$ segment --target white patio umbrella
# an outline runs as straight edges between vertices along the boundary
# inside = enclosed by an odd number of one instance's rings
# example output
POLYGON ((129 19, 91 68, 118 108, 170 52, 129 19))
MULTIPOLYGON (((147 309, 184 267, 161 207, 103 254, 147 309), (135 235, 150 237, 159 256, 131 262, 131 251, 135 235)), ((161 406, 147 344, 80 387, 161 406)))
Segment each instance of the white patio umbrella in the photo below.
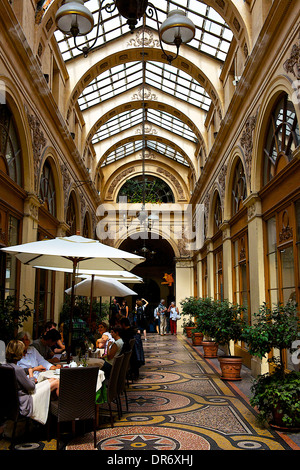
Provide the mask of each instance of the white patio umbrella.
MULTIPOLYGON (((92 275, 102 277, 109 279, 115 279, 123 283, 144 283, 143 278, 132 273, 127 271, 115 270, 96 270, 80 269, 80 266, 76 271, 76 277, 82 279, 86 279, 91 278, 92 275)), ((38 266, 38 265, 34 268, 39 268, 63 272, 68 272, 70 273, 74 270, 68 269, 57 268, 49 266, 38 266)))
POLYGON ((2 250, 15 255, 22 263, 37 267, 54 267, 60 269, 70 269, 73 271, 80 265, 80 269, 92 271, 97 270, 125 270, 129 271, 146 259, 142 257, 101 243, 97 240, 89 239, 78 235, 74 235, 69 237, 57 237, 53 239, 47 239, 4 248, 2 250))
MULTIPOLYGON (((124 285, 116 279, 112 278, 105 278, 93 275, 74 285, 74 295, 90 297, 90 322, 92 315, 92 297, 100 297, 100 310, 101 308, 101 296, 121 296, 138 295, 133 290, 124 285)), ((69 288, 64 291, 70 295, 72 292, 72 288, 69 288)))
MULTIPOLYGON (((95 276, 93 280, 93 277, 85 279, 74 286, 74 294, 81 296, 90 296, 91 292, 91 285, 93 281, 93 296, 97 297, 106 296, 123 296, 136 295, 138 294, 117 280, 112 278, 106 278, 95 276)), ((73 288, 69 288, 64 291, 68 294, 71 294, 73 288)))
MULTIPOLYGON (((72 269, 72 287, 70 317, 70 325, 72 325, 74 302, 74 292, 76 269, 80 266, 81 269, 95 270, 118 270, 123 269, 129 271, 137 265, 145 260, 144 258, 103 244, 96 240, 87 238, 77 235, 73 235, 69 237, 57 237, 53 239, 47 239, 4 248, 1 249, 8 253, 15 255, 22 263, 33 266, 47 267, 51 266, 60 269, 72 269)), ((72 332, 70 327, 68 346, 70 347, 72 332)))

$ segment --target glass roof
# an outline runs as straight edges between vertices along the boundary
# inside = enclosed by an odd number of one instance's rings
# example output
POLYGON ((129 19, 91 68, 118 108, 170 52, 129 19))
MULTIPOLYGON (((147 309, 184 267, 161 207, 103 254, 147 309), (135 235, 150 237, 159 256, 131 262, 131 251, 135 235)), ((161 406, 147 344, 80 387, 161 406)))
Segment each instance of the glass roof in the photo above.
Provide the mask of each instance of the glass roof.
MULTIPOLYGON (((166 18, 168 12, 178 8, 186 12, 188 16, 196 26, 196 33, 194 38, 188 45, 188 46, 217 58, 221 61, 225 60, 233 36, 230 29, 223 19, 213 8, 198 0, 154 0, 153 3, 157 9, 159 26, 166 18)), ((129 31, 126 19, 120 16, 116 9, 113 13, 109 13, 103 8, 101 12, 102 19, 99 31, 99 36, 94 47, 102 46, 108 42, 115 39, 129 31)), ((77 45, 81 46, 86 43, 90 43, 95 40, 99 15, 99 6, 102 0, 87 0, 84 5, 93 13, 94 19, 94 28, 88 35, 77 38, 77 45)), ((60 31, 56 31, 55 35, 62 53, 64 60, 68 60, 81 54, 74 46, 73 38, 66 38, 60 31)), ((155 15, 153 19, 146 17, 146 25, 152 29, 157 30, 157 25, 155 15)), ((104 6, 111 2, 108 0, 104 2, 104 6)), ((137 27, 142 25, 140 21, 137 27)))
MULTIPOLYGON (((143 109, 134 109, 136 110, 126 111, 112 118, 99 128, 92 139, 92 143, 95 144, 115 135, 123 131, 125 131, 135 126, 141 125, 143 121, 143 109)), ((198 139, 192 130, 184 123, 179 119, 168 113, 154 109, 147 109, 145 118, 147 122, 163 129, 168 129, 169 131, 196 143, 198 139)))
MULTIPOLYGON (((200 83, 184 72, 169 64, 152 61, 138 61, 118 65, 104 72, 93 80, 84 90, 78 100, 79 107, 84 114, 92 107, 143 85, 150 86, 153 93, 158 90, 191 106, 207 112, 211 104, 211 99, 200 83)), ((177 9, 183 9, 196 26, 196 33, 194 39, 186 46, 216 59, 219 67, 224 62, 233 36, 232 32, 222 17, 210 6, 200 0, 152 0, 157 12, 159 25, 165 20, 169 11, 177 9)), ((125 19, 118 14, 117 9, 110 13, 105 10, 106 5, 113 4, 111 0, 87 0, 84 5, 93 13, 95 26, 88 36, 77 37, 77 46, 92 45, 96 36, 100 5, 102 1, 101 20, 99 30, 99 36, 93 48, 103 46, 130 31, 125 19)), ((143 115, 142 109, 121 113, 101 126, 92 138, 92 144, 96 143, 142 123, 143 115)), ((159 128, 165 128, 174 133, 174 140, 178 135, 192 142, 197 142, 197 138, 193 131, 183 122, 167 113, 152 109, 147 110, 147 121, 159 128)), ((82 53, 75 48, 73 37, 67 37, 57 30, 55 36, 64 59, 66 63, 82 53)), ((106 158, 102 165, 108 164, 142 149, 142 140, 123 145, 106 158)), ((167 145, 152 141, 147 141, 148 148, 188 166, 184 157, 167 145)), ((145 26, 157 31, 157 21, 146 16, 145 26)), ((142 26, 141 19, 136 28, 142 26)))
MULTIPOLYGON (((149 61, 145 63, 145 84, 155 88, 202 109, 208 112, 211 101, 209 96, 201 85, 193 78, 189 75, 171 65, 149 61)), ((121 64, 101 74, 88 85, 78 99, 78 103, 82 111, 116 96, 143 84, 144 76, 142 62, 132 62, 128 64, 121 64)))
MULTIPOLYGON (((121 145, 115 150, 108 155, 101 165, 103 167, 109 164, 131 155, 137 152, 143 152, 143 140, 136 140, 138 141, 131 142, 121 145)), ((145 152, 149 151, 153 151, 162 155, 178 162, 186 166, 189 166, 189 164, 179 152, 165 144, 165 143, 148 140, 145 143, 145 152)))

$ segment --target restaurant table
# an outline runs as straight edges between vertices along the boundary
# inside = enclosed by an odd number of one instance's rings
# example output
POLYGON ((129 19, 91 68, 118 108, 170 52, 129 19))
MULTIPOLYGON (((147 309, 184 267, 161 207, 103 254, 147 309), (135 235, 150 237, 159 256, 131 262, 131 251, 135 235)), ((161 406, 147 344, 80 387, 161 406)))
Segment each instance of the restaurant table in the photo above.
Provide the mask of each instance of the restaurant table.
MULTIPOLYGON (((105 378, 105 374, 100 368, 98 372, 98 377, 96 387, 96 403, 99 404, 107 402, 107 395, 105 383, 104 384, 105 378)), ((60 375, 60 369, 53 370, 53 369, 39 373, 37 381, 40 382, 47 379, 54 378, 59 379, 60 375)), ((87 359, 88 366, 93 366, 102 365, 103 361, 96 359, 87 359)), ((63 368, 70 365, 62 365, 62 369, 63 368)), ((81 365, 77 367, 82 367, 81 365)))

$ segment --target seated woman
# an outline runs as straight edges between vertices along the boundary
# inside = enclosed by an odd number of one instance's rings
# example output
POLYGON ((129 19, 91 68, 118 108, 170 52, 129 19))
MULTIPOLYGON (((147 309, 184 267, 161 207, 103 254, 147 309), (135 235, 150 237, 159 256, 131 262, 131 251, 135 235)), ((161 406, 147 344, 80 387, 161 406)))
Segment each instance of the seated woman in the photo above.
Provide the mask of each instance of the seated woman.
POLYGON ((54 378, 46 380, 38 384, 35 383, 35 379, 33 375, 33 368, 28 369, 28 376, 23 368, 17 365, 25 353, 25 345, 22 341, 16 340, 11 340, 6 347, 6 364, 3 364, 3 367, 11 367, 15 369, 16 380, 17 382, 19 402, 20 406, 19 410, 21 415, 31 418, 43 424, 45 424, 47 420, 49 405, 50 393, 55 390, 58 396, 59 390, 59 380, 54 378))
POLYGON ((37 350, 37 349, 30 345, 31 339, 29 333, 22 331, 17 335, 17 339, 23 342, 25 346, 24 355, 20 359, 17 364, 24 369, 29 369, 30 367, 33 371, 33 375, 36 379, 38 377, 39 373, 48 370, 53 370, 61 368, 61 364, 55 364, 57 365, 52 364, 42 357, 40 353, 37 350))
MULTIPOLYGON (((57 340, 55 344, 50 348, 53 350, 54 354, 62 354, 65 350, 66 349, 63 341, 62 331, 61 324, 59 325, 59 329, 58 331, 60 335, 57 340)), ((56 330, 56 326, 57 326, 55 322, 50 321, 45 324, 44 333, 46 333, 51 330, 56 330)))
POLYGON ((108 346, 107 353, 106 355, 102 356, 103 362, 101 366, 100 364, 100 367, 104 372, 106 378, 109 378, 110 374, 114 361, 115 358, 121 353, 124 343, 121 337, 121 328, 119 327, 113 327, 111 331, 112 336, 114 341, 113 342, 109 342, 108 346))
POLYGON ((98 327, 99 335, 100 333, 100 338, 96 340, 96 348, 103 349, 104 349, 104 354, 106 354, 107 353, 108 343, 114 341, 112 336, 110 332, 108 330, 108 325, 104 322, 100 322, 98 327))

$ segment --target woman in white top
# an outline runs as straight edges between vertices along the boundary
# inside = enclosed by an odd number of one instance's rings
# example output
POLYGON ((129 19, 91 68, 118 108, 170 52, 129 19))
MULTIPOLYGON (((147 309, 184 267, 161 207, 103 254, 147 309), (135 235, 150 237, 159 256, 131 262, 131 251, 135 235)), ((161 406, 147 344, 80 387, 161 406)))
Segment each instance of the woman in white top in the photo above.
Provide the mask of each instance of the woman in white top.
POLYGON ((109 378, 113 363, 115 358, 120 354, 123 347, 124 343, 120 335, 121 333, 121 328, 119 327, 114 327, 111 329, 111 333, 113 340, 108 343, 107 354, 101 357, 105 360, 103 360, 103 364, 99 367, 104 371, 106 379, 107 378, 109 378))
POLYGON ((171 334, 177 335, 177 322, 179 315, 179 311, 177 306, 176 308, 176 303, 173 301, 168 309, 168 310, 170 313, 170 328, 171 334))
POLYGON ((108 330, 108 325, 104 322, 100 322, 98 326, 98 329, 99 333, 101 336, 96 342, 96 347, 102 349, 104 349, 104 354, 107 354, 108 343, 113 341, 112 335, 111 334, 108 330))

